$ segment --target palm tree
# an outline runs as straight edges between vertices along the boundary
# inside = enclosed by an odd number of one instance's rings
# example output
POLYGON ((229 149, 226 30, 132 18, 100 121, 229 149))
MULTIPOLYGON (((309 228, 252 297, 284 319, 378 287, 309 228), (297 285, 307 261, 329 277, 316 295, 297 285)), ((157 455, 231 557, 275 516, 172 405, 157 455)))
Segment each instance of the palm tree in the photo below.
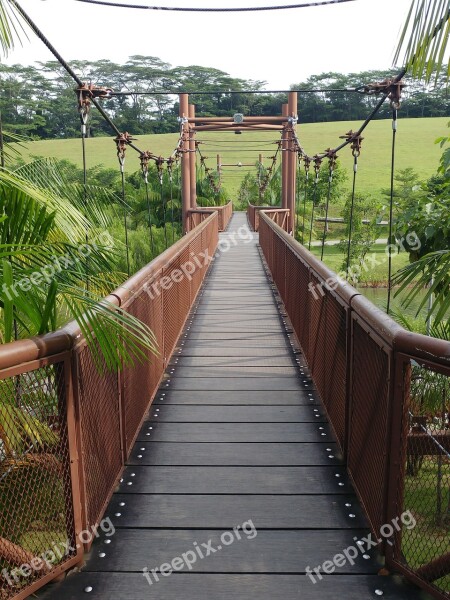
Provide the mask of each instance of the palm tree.
MULTIPOLYGON (((450 30, 450 9, 448 0, 412 0, 411 5, 399 42, 394 60, 396 63, 403 54, 405 66, 412 76, 418 79, 423 79, 427 82, 431 81, 434 73, 439 74, 443 66, 450 30)), ((447 72, 450 73, 450 61, 447 67, 447 72)))
MULTIPOLYGON (((411 5, 395 56, 396 62, 403 54, 405 66, 413 77, 430 82, 434 73, 439 74, 443 68, 450 32, 450 9, 448 0, 412 0, 411 5)), ((434 296, 434 326, 444 323, 445 316, 450 308, 450 279, 448 274, 450 269, 450 249, 446 248, 426 255, 398 272, 393 281, 401 285, 399 293, 413 283, 406 299, 406 305, 410 304, 426 286, 426 294, 421 303, 421 308, 429 303, 434 296)), ((444 189, 448 192, 450 184, 450 149, 448 148, 443 154, 439 171, 445 177, 444 189)), ((444 137, 439 140, 441 146, 450 141, 449 137, 444 137)), ((447 66, 447 74, 450 74, 450 61, 447 66)), ((432 313, 427 316, 431 323, 432 313)))
POLYGON ((103 360, 107 368, 113 369, 146 357, 145 350, 156 351, 155 337, 143 323, 102 300, 125 276, 114 271, 116 256, 106 234, 109 223, 105 208, 112 202, 111 193, 102 189, 70 183, 52 160, 38 160, 12 172, 6 169, 0 170, 0 273, 3 283, 0 293, 0 308, 3 314, 3 326, 0 330, 1 341, 7 343, 18 337, 27 337, 55 330, 69 318, 76 319, 100 366, 103 360))

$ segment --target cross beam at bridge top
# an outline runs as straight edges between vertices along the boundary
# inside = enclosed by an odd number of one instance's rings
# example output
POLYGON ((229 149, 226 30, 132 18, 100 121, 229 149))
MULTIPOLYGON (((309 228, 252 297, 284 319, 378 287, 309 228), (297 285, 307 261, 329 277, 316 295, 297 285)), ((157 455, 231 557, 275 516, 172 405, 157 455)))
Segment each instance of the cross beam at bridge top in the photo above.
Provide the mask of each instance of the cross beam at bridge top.
MULTIPOLYGON (((203 117, 195 115, 195 106, 189 103, 189 94, 180 94, 179 111, 182 133, 180 152, 182 157, 182 190, 183 232, 187 233, 189 229, 189 212, 197 209, 196 194, 196 145, 195 136, 197 132, 233 131, 237 133, 257 131, 276 131, 281 134, 282 146, 282 208, 289 210, 288 230, 292 235, 295 224, 295 206, 297 186, 297 149, 295 145, 297 120, 298 96, 297 92, 288 92, 288 103, 282 106, 282 114, 278 116, 249 116, 240 114, 228 117, 203 117)), ((218 165, 220 160, 218 156, 218 165)))

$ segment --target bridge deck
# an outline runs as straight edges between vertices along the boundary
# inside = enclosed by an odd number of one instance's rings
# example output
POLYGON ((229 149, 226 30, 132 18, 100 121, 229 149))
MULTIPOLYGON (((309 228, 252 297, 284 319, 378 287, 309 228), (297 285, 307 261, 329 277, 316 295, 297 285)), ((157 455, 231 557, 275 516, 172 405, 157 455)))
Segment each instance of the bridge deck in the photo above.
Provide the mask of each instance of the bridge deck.
POLYGON ((261 261, 256 237, 250 242, 242 240, 234 247, 233 236, 246 222, 244 214, 235 214, 228 232, 222 235, 223 244, 230 240, 232 248, 218 257, 202 290, 172 364, 131 455, 123 480, 107 511, 116 528, 115 536, 96 541, 84 571, 43 591, 44 599, 78 600, 90 585, 93 589, 89 597, 105 600, 194 600, 203 599, 281 600, 373 599, 382 591, 385 598, 408 599, 419 598, 414 589, 377 574, 381 566, 373 551, 339 568, 314 584, 305 574, 306 567, 313 569, 332 559, 367 534, 366 524, 300 356, 295 354, 261 261), (169 576, 143 576, 144 567, 151 571, 175 560, 174 568, 181 568, 184 557, 195 564, 169 576), (243 527, 239 534, 232 530, 239 525, 243 527))

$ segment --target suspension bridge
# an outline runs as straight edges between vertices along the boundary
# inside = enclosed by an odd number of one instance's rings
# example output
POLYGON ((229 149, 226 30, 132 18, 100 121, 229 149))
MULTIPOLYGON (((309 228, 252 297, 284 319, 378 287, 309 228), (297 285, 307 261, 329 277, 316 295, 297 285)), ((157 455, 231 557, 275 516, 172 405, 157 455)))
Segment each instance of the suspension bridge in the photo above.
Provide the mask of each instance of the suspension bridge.
MULTIPOLYGON (((45 600, 71 600, 88 597, 102 600, 204 598, 360 600, 381 597, 397 600, 450 597, 449 521, 450 439, 447 423, 450 344, 405 330, 307 251, 311 247, 319 172, 327 168, 329 186, 321 247, 326 247, 331 187, 339 153, 352 152, 354 201, 364 132, 385 102, 391 102, 392 128, 390 240, 391 235, 396 136, 404 74, 351 91, 375 97, 373 110, 358 130, 344 133, 338 145, 309 156, 302 146, 297 112, 300 90, 289 92, 278 116, 198 116, 188 93, 179 93, 180 136, 174 152, 166 158, 140 148, 130 133, 121 131, 109 117, 106 103, 122 92, 83 83, 22 10, 22 14, 74 79, 81 123, 84 182, 87 186, 88 127, 92 107, 96 107, 113 130, 125 202, 125 161, 135 151, 145 185, 148 208, 149 243, 153 245, 149 167, 156 165, 164 209, 165 251, 135 275, 130 270, 127 212, 124 223, 129 278, 107 297, 113 307, 141 319, 154 333, 159 353, 148 352, 145 360, 117 371, 99 370, 92 347, 75 322, 47 335, 0 346, 0 389, 29 411, 35 422, 51 425, 57 445, 24 448, 22 455, 0 456, 0 598, 20 600, 34 594, 45 600), (249 204, 247 212, 233 212, 233 204, 197 206, 197 170, 202 169, 216 197, 233 170, 254 172, 261 201, 279 163, 281 172, 281 199, 278 207, 249 204), (252 137, 251 150, 258 158, 229 163, 222 155, 244 134, 252 137), (435 388, 442 393, 442 415, 417 412, 417 400, 435 388), (175 240, 172 188, 175 170, 181 181, 181 239, 175 240), (257 135, 273 133, 269 156, 257 135), (207 133, 220 132, 225 138, 213 141, 207 133), (303 169, 305 189, 299 190, 298 178, 303 169), (312 197, 307 199, 309 178, 313 178, 312 197), (306 214, 307 200, 312 201, 312 213, 306 214), (11 479, 22 468, 23 479, 11 479)), ((349 267, 352 233, 350 229, 347 262, 349 267)), ((393 290, 389 263, 389 299, 393 290)))

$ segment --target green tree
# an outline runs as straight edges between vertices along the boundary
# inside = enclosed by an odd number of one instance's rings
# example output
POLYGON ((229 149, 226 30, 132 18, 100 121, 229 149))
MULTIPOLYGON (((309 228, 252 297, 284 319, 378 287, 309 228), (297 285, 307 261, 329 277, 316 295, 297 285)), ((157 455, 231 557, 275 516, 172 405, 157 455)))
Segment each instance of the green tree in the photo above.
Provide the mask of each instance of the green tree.
POLYGON ((346 238, 341 240, 339 244, 339 248, 346 257, 341 268, 345 271, 347 267, 347 261, 349 238, 351 229, 350 256, 349 266, 361 266, 364 261, 366 256, 377 239, 380 229, 378 222, 378 206, 376 201, 373 197, 360 194, 355 194, 354 200, 351 193, 347 198, 341 214, 346 224, 345 231, 346 238))

